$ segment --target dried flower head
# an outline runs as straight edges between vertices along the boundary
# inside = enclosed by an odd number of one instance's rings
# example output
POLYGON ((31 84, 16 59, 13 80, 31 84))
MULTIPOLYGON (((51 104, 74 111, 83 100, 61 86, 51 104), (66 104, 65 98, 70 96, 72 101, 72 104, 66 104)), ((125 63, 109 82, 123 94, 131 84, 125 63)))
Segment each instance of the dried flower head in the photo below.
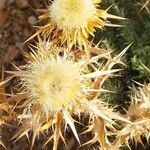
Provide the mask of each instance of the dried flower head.
MULTIPOLYGON (((33 51, 29 57, 28 65, 25 70, 19 70, 15 74, 20 77, 21 81, 23 95, 27 96, 23 96, 22 103, 19 98, 20 105, 24 108, 22 114, 18 116, 23 123, 20 129, 14 137, 18 139, 25 135, 28 137, 28 132, 33 130, 32 147, 35 140, 35 137, 49 128, 54 127, 54 132, 52 136, 47 140, 46 144, 52 139, 54 139, 54 144, 53 149, 56 150, 57 148, 59 137, 66 143, 64 138, 62 134, 62 128, 65 124, 69 125, 75 136, 78 142, 80 142, 74 123, 73 115, 80 115, 80 113, 84 113, 90 115, 88 116, 93 116, 91 121, 93 125, 96 123, 95 120, 102 120, 111 126, 115 123, 113 119, 121 120, 126 122, 126 120, 118 115, 111 107, 110 109, 109 104, 102 102, 96 98, 103 90, 101 86, 95 86, 100 78, 102 83, 113 73, 120 70, 116 69, 111 69, 115 63, 121 63, 120 58, 123 53, 122 53, 106 64, 108 65, 103 68, 107 68, 107 70, 104 69, 100 70, 101 64, 97 61, 103 56, 96 56, 78 61, 74 61, 74 58, 65 54, 65 53, 61 56, 57 54, 55 55, 51 54, 51 52, 42 48, 37 51, 33 51), (94 96, 91 94, 94 93, 94 96)), ((98 135, 95 140, 102 142, 102 140, 100 140, 98 135)), ((94 126, 93 130, 97 131, 94 126)))
MULTIPOLYGON (((37 33, 41 33, 44 35, 51 33, 53 34, 51 35, 53 39, 56 39, 62 43, 66 41, 71 45, 74 44, 82 45, 86 46, 87 40, 89 36, 90 35, 94 36, 95 29, 98 28, 102 29, 105 26, 121 26, 112 24, 107 21, 108 18, 119 19, 124 19, 124 18, 112 15, 107 13, 108 9, 104 10, 100 8, 99 4, 102 0, 54 0, 50 6, 48 8, 45 13, 39 17, 42 20, 47 20, 47 24, 41 27, 37 33)), ((36 34, 32 36, 32 37, 36 35, 36 34)))

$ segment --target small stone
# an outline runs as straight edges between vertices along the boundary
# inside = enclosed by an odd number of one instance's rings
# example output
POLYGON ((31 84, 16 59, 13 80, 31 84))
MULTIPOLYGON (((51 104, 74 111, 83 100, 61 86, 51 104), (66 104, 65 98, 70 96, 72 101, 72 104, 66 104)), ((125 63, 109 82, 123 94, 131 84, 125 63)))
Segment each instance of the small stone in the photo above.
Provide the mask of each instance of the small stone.
POLYGON ((36 23, 37 20, 36 19, 34 16, 30 16, 29 18, 28 16, 28 23, 32 25, 36 23))

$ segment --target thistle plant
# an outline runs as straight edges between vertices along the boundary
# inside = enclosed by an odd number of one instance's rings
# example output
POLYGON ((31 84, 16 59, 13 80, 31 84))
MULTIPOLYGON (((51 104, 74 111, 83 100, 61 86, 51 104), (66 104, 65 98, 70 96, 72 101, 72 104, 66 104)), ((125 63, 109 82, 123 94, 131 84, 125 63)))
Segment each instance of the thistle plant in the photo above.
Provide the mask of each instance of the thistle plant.
MULTIPOLYGON (((4 101, 0 99, 0 110, 2 110, 3 114, 7 113, 7 118, 1 116, 0 121, 0 125, 9 120, 9 114, 11 119, 16 119, 19 123, 19 127, 16 133, 12 138, 12 140, 16 141, 25 136, 30 140, 31 139, 31 150, 34 146, 35 139, 42 135, 46 135, 48 136, 43 147, 48 143, 53 140, 53 150, 58 150, 60 138, 68 149, 68 142, 65 137, 66 129, 70 129, 78 143, 78 148, 89 146, 97 142, 96 149, 108 150, 119 149, 121 146, 126 145, 130 148, 130 140, 134 139, 135 143, 141 142, 141 135, 144 135, 148 141, 149 140, 150 120, 149 116, 150 104, 149 98, 150 86, 149 84, 144 85, 138 89, 133 88, 134 94, 133 94, 131 103, 123 116, 116 106, 112 106, 101 98, 101 94, 105 92, 113 92, 104 88, 105 81, 109 78, 119 74, 120 69, 113 69, 118 65, 126 66, 122 61, 122 57, 131 45, 127 46, 121 53, 112 57, 112 52, 103 50, 99 48, 99 44, 95 45, 89 39, 89 37, 94 35, 96 28, 102 29, 106 26, 119 27, 122 25, 111 24, 107 19, 124 19, 123 17, 119 17, 108 13, 109 9, 103 10, 99 4, 102 0, 54 0, 51 4, 39 18, 41 21, 45 21, 45 25, 41 26, 37 32, 32 36, 28 40, 36 36, 38 40, 35 45, 30 45, 30 54, 24 53, 26 64, 23 66, 15 66, 16 71, 6 71, 13 76, 4 82, 0 83, 2 85, 11 79, 15 77, 18 84, 10 91, 14 91, 10 94, 4 94, 6 96, 4 101), (82 124, 81 117, 85 118, 87 115, 89 120, 85 130, 80 134, 76 127, 76 123, 82 124), (83 143, 80 139, 83 135, 89 132, 92 134, 92 138, 83 143), (31 137, 29 133, 33 133, 31 137), (75 116, 80 119, 75 119, 75 116)), ((0 92, 5 93, 5 91, 0 92)))
MULTIPOLYGON (((94 143, 94 142, 98 141, 102 147, 107 147, 105 141, 105 136, 102 140, 98 135, 102 136, 102 133, 97 128, 98 122, 107 124, 104 127, 108 126, 109 128, 113 128, 113 124, 116 124, 114 120, 118 120, 123 122, 130 123, 129 121, 119 116, 109 105, 98 98, 101 92, 105 91, 102 87, 102 85, 106 79, 119 70, 111 68, 117 63, 121 63, 121 57, 127 49, 127 48, 120 54, 115 57, 116 58, 111 58, 110 52, 107 54, 109 59, 105 66, 101 69, 101 65, 98 61, 100 58, 105 56, 106 54, 95 56, 89 58, 85 57, 79 61, 75 61, 73 57, 67 55, 64 50, 63 57, 58 54, 52 54, 49 48, 43 50, 42 46, 36 46, 42 48, 32 52, 28 57, 28 63, 24 71, 19 69, 15 72, 9 72, 19 77, 21 86, 21 91, 23 98, 17 102, 17 97, 15 100, 22 109, 23 107, 23 112, 18 117, 22 124, 20 128, 14 137, 17 140, 26 134, 27 138, 30 130, 33 132, 31 148, 33 146, 35 139, 39 134, 44 132, 49 129, 53 128, 54 132, 48 139, 45 144, 47 144, 52 138, 54 142, 53 149, 56 150, 57 148, 58 142, 60 138, 61 138, 67 146, 65 139, 62 134, 62 131, 65 126, 69 125, 80 146, 80 140, 74 124, 75 120, 73 118, 74 115, 80 116, 81 113, 85 115, 91 116, 90 122, 91 126, 86 132, 90 131, 96 134, 95 138, 83 145, 94 143), (101 80, 101 85, 97 86, 97 85, 101 80), (111 116, 109 115, 111 112, 111 116)), ((105 132, 104 128, 102 132, 105 132)))
MULTIPOLYGON (((32 136, 31 149, 32 149, 35 140, 41 133, 45 133, 49 129, 53 131, 44 145, 53 139, 53 150, 57 150, 59 139, 63 141, 67 148, 67 143, 62 133, 64 132, 66 127, 69 126, 80 146, 91 144, 98 142, 103 149, 109 148, 111 144, 107 136, 116 130, 115 125, 117 124, 116 120, 122 122, 131 123, 122 117, 107 103, 99 99, 101 92, 109 92, 103 88, 103 84, 107 78, 111 77, 113 73, 120 71, 119 69, 112 69, 115 64, 123 64, 121 58, 128 48, 128 47, 118 55, 114 57, 111 56, 111 52, 104 53, 94 56, 86 56, 87 52, 78 59, 77 58, 73 51, 67 52, 67 48, 74 44, 77 45, 86 47, 88 49, 93 49, 97 48, 97 52, 101 52, 99 48, 91 43, 88 43, 88 36, 94 34, 95 28, 99 28, 101 29, 105 26, 121 26, 119 25, 113 25, 107 21, 107 18, 124 19, 123 18, 108 14, 108 10, 99 9, 98 3, 101 1, 89 0, 91 1, 83 0, 76 1, 64 0, 65 1, 54 0, 47 10, 44 15, 40 16, 40 19, 47 20, 47 24, 39 28, 39 31, 34 35, 31 38, 41 33, 44 37, 44 41, 38 36, 38 40, 37 46, 33 46, 31 54, 26 56, 27 64, 23 70, 16 66, 17 71, 6 73, 12 73, 14 77, 19 77, 20 92, 11 98, 15 105, 15 110, 19 113, 18 109, 22 108, 22 113, 18 114, 17 118, 21 124, 19 129, 12 139, 17 140, 24 136, 29 137, 29 131, 33 132, 32 136), (82 133, 92 132, 95 137, 86 143, 81 143, 78 133, 75 126, 75 121, 73 118, 74 115, 79 116, 79 120, 81 114, 88 115, 90 119, 88 130, 82 133), (67 47, 58 47, 55 43, 60 40, 61 44, 67 42, 67 47), (105 65, 100 62, 101 57, 107 59, 107 61, 105 65), (51 41, 46 37, 50 34, 52 41, 51 41)), ((79 52, 82 50, 80 46, 79 52)))

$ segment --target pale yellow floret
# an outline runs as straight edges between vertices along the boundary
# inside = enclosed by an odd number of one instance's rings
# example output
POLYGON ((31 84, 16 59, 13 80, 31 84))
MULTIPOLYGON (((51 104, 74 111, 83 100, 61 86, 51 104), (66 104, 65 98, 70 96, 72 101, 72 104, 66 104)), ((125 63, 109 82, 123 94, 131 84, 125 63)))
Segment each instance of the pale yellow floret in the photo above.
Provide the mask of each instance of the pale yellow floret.
POLYGON ((79 28, 77 29, 83 28, 87 26, 87 22, 93 19, 94 15, 95 15, 96 9, 94 4, 93 1, 89 0, 62 0, 55 0, 51 6, 50 7, 50 15, 52 20, 56 25, 57 23, 58 28, 63 29, 69 30, 72 31, 77 28, 79 28), (59 11, 59 15, 58 13, 59 11))
POLYGON ((32 100, 39 104, 44 108, 42 109, 48 111, 46 112, 53 111, 59 111, 63 109, 64 107, 67 108, 73 104, 77 97, 79 92, 81 91, 81 85, 80 72, 73 62, 60 57, 59 56, 56 58, 52 56, 45 56, 42 58, 43 56, 36 56, 39 58, 35 58, 29 66, 28 68, 28 72, 24 75, 23 76, 22 80, 24 80, 26 88, 30 93, 32 100))

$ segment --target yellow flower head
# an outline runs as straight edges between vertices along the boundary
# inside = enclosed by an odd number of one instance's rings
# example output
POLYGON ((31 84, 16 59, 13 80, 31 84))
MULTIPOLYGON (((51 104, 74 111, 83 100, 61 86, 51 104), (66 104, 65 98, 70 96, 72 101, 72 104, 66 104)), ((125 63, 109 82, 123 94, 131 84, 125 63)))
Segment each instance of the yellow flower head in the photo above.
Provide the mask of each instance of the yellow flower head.
MULTIPOLYGON (((41 42, 37 47, 39 51, 32 51, 28 58, 29 59, 28 64, 25 70, 19 70, 14 73, 20 77, 22 88, 22 92, 24 95, 21 103, 20 97, 19 102, 22 108, 24 108, 22 114, 18 116, 23 122, 21 128, 14 137, 20 138, 25 135, 28 137, 28 132, 32 130, 33 131, 32 146, 33 146, 35 138, 39 133, 44 131, 53 127, 54 131, 53 135, 50 137, 46 143, 50 141, 53 137, 54 141, 54 145, 53 149, 56 150, 57 148, 59 138, 61 137, 64 142, 61 129, 64 124, 69 125, 75 136, 78 142, 80 142, 74 123, 73 115, 78 115, 82 113, 92 116, 91 124, 96 124, 97 127, 97 121, 95 122, 95 118, 97 118, 96 120, 100 117, 104 122, 106 121, 110 126, 114 123, 113 119, 124 120, 116 114, 112 108, 109 108, 108 104, 96 98, 100 93, 102 91, 100 83, 102 84, 110 75, 119 69, 111 69, 115 63, 120 63, 120 57, 122 56, 123 52, 112 60, 110 57, 110 53, 89 58, 83 59, 79 61, 75 61, 73 57, 66 55, 64 51, 61 57, 55 50, 53 51, 57 54, 53 55, 47 46, 52 44, 48 43, 41 42), (107 63, 102 70, 100 70, 101 66, 98 60, 102 57, 106 57, 107 54, 110 62, 107 63), (110 117, 110 111, 112 115, 110 117), (109 70, 104 70, 107 68, 109 70), (94 93, 94 96, 91 94, 94 93)), ((99 141, 99 136, 94 140, 99 141)), ((92 130, 97 131, 95 126, 92 130)))
POLYGON ((43 53, 37 52, 37 54, 33 55, 33 59, 31 64, 28 67, 28 71, 24 74, 22 75, 22 79, 24 82, 25 89, 30 93, 27 94, 31 95, 32 100, 42 106, 44 110, 48 112, 51 111, 59 111, 63 109, 63 108, 67 108, 73 104, 77 97, 81 89, 81 86, 80 71, 75 64, 71 61, 66 59, 59 56, 54 57, 53 55, 48 55, 47 53, 43 53))
POLYGON ((111 24, 107 21, 107 18, 121 19, 125 19, 124 18, 111 15, 106 12, 109 10, 104 10, 98 7, 101 0, 54 0, 51 5, 50 5, 46 11, 46 13, 39 17, 42 21, 43 20, 47 19, 47 23, 45 26, 41 27, 38 33, 43 33, 43 35, 47 34, 52 33, 52 38, 55 39, 60 40, 62 44, 63 43, 68 40, 70 44, 86 45, 87 39, 90 35, 94 36, 95 28, 99 28, 101 29, 105 26, 120 26, 111 24))

